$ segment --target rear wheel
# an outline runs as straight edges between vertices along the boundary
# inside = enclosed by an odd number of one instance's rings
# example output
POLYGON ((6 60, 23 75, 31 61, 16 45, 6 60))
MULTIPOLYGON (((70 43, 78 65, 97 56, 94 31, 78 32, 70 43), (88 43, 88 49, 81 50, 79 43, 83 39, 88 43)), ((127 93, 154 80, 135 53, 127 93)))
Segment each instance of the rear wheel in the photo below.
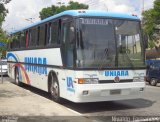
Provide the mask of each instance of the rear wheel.
POLYGON ((59 84, 57 78, 52 74, 51 73, 50 81, 49 90, 52 100, 58 103, 62 103, 60 102, 62 101, 60 97, 60 93, 59 84))
POLYGON ((20 80, 19 73, 18 66, 15 70, 15 84, 19 86, 23 86, 23 84, 24 83, 20 82, 19 78, 20 80))
POLYGON ((150 80, 150 85, 155 86, 157 85, 157 79, 153 78, 150 80))
POLYGON ((19 72, 17 67, 15 70, 15 83, 18 85, 20 85, 19 76, 19 72))

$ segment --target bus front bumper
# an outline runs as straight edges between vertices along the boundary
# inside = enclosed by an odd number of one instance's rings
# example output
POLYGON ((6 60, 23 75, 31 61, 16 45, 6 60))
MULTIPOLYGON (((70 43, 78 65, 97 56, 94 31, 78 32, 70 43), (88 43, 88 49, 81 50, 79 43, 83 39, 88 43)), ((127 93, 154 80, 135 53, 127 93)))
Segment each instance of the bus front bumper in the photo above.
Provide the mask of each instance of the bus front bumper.
POLYGON ((145 82, 140 82, 134 83, 134 82, 132 83, 126 83, 108 84, 92 84, 78 85, 75 95, 75 98, 73 102, 91 102, 108 101, 119 100, 132 99, 141 98, 142 93, 144 92, 145 86, 145 82))

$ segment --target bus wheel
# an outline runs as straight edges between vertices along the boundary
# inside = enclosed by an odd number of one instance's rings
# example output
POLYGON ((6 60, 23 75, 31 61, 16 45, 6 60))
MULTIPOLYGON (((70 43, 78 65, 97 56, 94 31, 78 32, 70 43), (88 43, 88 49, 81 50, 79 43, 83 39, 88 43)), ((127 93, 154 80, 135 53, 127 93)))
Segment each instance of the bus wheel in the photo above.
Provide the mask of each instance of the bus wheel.
POLYGON ((19 76, 19 72, 17 67, 15 70, 15 83, 18 85, 20 85, 19 76))
POLYGON ((150 85, 155 86, 157 85, 157 79, 153 78, 150 80, 150 85))
POLYGON ((49 87, 51 97, 53 101, 57 102, 58 103, 62 102, 61 101, 60 95, 60 91, 58 82, 57 78, 52 75, 51 74, 50 81, 50 89, 49 87))

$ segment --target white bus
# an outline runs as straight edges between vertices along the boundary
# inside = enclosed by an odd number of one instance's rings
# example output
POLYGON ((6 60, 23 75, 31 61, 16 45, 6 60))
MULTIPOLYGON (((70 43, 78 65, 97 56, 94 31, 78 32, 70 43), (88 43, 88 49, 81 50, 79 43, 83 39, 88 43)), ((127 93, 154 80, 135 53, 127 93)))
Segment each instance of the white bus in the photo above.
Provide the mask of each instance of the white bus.
POLYGON ((140 25, 140 20, 135 16, 116 13, 111 13, 103 11, 81 10, 69 10, 43 20, 26 28, 11 33, 13 40, 9 45, 7 54, 8 70, 8 75, 12 78, 14 78, 17 84, 24 83, 45 91, 49 93, 54 101, 61 102, 62 98, 75 102, 93 102, 104 101, 119 100, 139 98, 143 92, 145 87, 145 83, 144 78, 146 71, 145 67, 144 44, 142 37, 140 25))

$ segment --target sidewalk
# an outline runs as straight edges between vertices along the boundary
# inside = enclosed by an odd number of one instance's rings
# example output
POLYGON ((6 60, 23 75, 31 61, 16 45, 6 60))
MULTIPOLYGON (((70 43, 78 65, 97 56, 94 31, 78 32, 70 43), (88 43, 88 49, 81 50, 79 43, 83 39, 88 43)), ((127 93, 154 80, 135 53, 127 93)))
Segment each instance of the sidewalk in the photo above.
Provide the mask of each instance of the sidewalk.
POLYGON ((21 120, 28 121, 35 121, 39 122, 41 119, 41 121, 56 120, 64 120, 73 118, 75 121, 75 117, 78 118, 82 118, 77 120, 77 121, 84 120, 86 121, 86 118, 82 117, 79 115, 69 110, 69 109, 62 105, 56 103, 51 100, 44 97, 31 92, 10 82, 13 81, 9 78, 4 78, 4 81, 2 85, 0 81, 0 116, 2 116, 2 118, 0 118, 0 122, 3 117, 9 116, 13 117, 24 118, 21 120), (64 116, 67 116, 65 119, 64 116))

